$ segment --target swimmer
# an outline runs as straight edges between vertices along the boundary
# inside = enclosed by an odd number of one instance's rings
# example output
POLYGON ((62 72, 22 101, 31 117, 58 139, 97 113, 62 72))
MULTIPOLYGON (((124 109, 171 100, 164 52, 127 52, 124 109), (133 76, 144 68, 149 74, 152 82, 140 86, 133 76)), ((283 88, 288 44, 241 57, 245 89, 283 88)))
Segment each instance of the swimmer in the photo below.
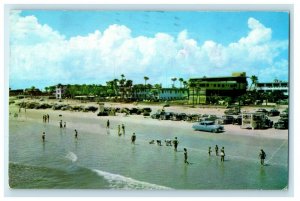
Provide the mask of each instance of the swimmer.
POLYGON ((43 132, 42 137, 43 142, 45 142, 45 132, 43 132))

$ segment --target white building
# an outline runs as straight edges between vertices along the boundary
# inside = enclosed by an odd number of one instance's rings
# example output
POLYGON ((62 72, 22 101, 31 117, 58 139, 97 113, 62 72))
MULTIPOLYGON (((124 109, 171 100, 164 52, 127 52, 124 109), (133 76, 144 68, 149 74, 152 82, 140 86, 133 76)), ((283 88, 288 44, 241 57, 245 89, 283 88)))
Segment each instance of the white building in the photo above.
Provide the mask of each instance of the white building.
POLYGON ((278 81, 280 80, 274 80, 274 82, 267 82, 261 83, 257 83, 257 91, 260 92, 268 92, 281 91, 285 94, 284 95, 288 96, 288 82, 278 81))
POLYGON ((62 97, 65 91, 65 86, 63 85, 58 85, 56 86, 55 95, 56 99, 62 99, 62 97))
POLYGON ((154 89, 147 89, 137 90, 133 92, 133 98, 135 98, 139 100, 147 99, 162 100, 181 100, 188 99, 188 89, 180 88, 168 88, 156 89, 152 88, 154 89))

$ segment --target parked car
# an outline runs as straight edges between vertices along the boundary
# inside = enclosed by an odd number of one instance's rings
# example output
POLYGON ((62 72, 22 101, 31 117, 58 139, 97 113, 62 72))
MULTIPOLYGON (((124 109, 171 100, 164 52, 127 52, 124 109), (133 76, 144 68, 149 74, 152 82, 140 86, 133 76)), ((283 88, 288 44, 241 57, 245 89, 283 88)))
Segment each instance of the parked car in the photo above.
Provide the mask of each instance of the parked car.
POLYGON ((151 108, 143 108, 142 110, 143 116, 150 116, 151 110, 152 112, 151 108))
POLYGON ((174 114, 173 112, 163 112, 165 113, 161 114, 160 119, 163 120, 168 120, 172 119, 172 118, 174 114))
POLYGON ((238 115, 237 118, 234 119, 233 124, 242 125, 242 116, 240 115, 238 115))
POLYGON ((289 113, 288 109, 285 109, 279 116, 282 118, 288 118, 289 114, 289 113))
POLYGON ((268 111, 266 109, 262 108, 259 109, 255 112, 258 113, 264 113, 266 116, 268 113, 268 111))
POLYGON ((194 122, 199 121, 200 117, 200 115, 196 114, 188 114, 186 117, 186 121, 193 121, 194 122))
POLYGON ((268 113, 268 116, 277 116, 281 113, 279 111, 275 109, 271 109, 268 113))
POLYGON ((233 124, 234 120, 234 117, 230 115, 224 115, 226 116, 222 116, 221 121, 222 124, 233 124))
POLYGON ((184 113, 178 113, 180 114, 175 113, 177 114, 173 114, 172 119, 174 121, 179 121, 186 120, 186 116, 188 116, 184 113))
POLYGON ((166 112, 158 110, 157 112, 151 115, 151 118, 156 119, 160 119, 161 115, 162 115, 166 112))
POLYGON ((278 120, 279 121, 275 123, 274 126, 275 129, 288 129, 288 119, 286 118, 282 118, 278 120))
POLYGON ((138 108, 133 108, 129 109, 129 111, 130 115, 135 114, 136 114, 140 113, 138 108))
POLYGON ((214 122, 212 121, 201 121, 203 122, 198 122, 193 125, 192 128, 197 131, 205 131, 212 132, 216 133, 221 132, 225 129, 224 128, 222 125, 214 124, 214 122))
POLYGON ((240 114, 240 112, 239 108, 235 108, 233 109, 228 109, 224 111, 224 114, 227 115, 236 115, 240 114))
POLYGON ((152 109, 150 108, 143 108, 143 112, 147 112, 151 113, 152 109))

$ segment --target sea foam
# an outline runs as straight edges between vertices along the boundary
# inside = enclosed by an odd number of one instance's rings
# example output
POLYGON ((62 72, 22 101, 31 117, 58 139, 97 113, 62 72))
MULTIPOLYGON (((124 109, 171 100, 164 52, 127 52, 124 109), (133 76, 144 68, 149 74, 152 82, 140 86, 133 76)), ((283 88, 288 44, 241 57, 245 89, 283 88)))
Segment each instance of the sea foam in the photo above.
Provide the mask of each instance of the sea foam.
POLYGON ((75 162, 76 162, 78 158, 76 154, 72 152, 68 152, 68 154, 64 157, 66 158, 74 163, 75 162))
POLYGON ((129 177, 127 177, 120 175, 107 172, 96 169, 93 169, 94 173, 95 172, 100 176, 101 176, 110 183, 110 187, 114 189, 134 189, 153 190, 170 190, 171 188, 154 184, 136 180, 129 177))

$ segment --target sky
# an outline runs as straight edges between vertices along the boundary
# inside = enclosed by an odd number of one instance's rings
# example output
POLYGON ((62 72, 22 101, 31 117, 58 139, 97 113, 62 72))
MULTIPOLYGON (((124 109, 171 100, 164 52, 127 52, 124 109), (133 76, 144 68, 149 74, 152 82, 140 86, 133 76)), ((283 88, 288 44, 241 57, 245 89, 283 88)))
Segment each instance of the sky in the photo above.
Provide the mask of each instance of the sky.
MULTIPOLYGON (((134 84, 144 83, 144 76, 149 77, 148 84, 160 84, 164 87, 171 87, 173 77, 185 79, 203 77, 231 76, 232 72, 246 72, 247 76, 257 75, 259 82, 268 82, 277 79, 288 82, 289 64, 289 12, 232 12, 190 11, 84 11, 58 10, 54 11, 46 10, 11 10, 9 18, 9 48, 10 53, 9 62, 9 85, 12 89, 27 88, 33 86, 42 89, 47 86, 58 84, 100 84, 105 85, 107 81, 121 78, 120 74, 124 74, 126 79, 132 79, 134 84)), ((180 86, 178 80, 176 86, 180 86)))

